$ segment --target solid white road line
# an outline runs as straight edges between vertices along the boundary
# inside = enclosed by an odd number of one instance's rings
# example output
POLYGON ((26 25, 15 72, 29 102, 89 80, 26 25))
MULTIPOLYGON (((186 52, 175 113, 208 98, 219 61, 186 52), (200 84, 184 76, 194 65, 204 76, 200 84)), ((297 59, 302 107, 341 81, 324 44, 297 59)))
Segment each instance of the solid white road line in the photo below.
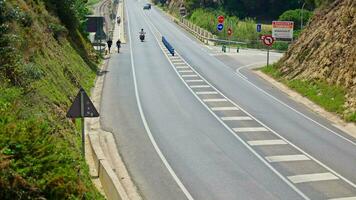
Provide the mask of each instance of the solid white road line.
POLYGON ((203 99, 204 102, 227 102, 227 100, 225 99, 203 99))
POLYGON ((356 197, 344 197, 340 198, 336 198, 330 199, 328 200, 356 200, 356 197))
POLYGON ((270 162, 280 162, 297 161, 302 161, 309 160, 311 159, 306 156, 302 154, 298 154, 300 155, 286 155, 272 156, 264 157, 270 162))
POLYGON ((198 77, 198 75, 194 74, 192 75, 182 75, 182 77, 198 77))
POLYGON ((203 80, 199 79, 193 79, 191 80, 186 80, 187 83, 196 82, 205 82, 203 80))
MULTIPOLYGON (((135 66, 132 42, 131 35, 132 33, 130 27, 130 20, 128 16, 128 13, 126 13, 127 17, 129 43, 130 49, 130 56, 132 72, 136 101, 142 121, 145 129, 153 146, 161 160, 179 187, 185 195, 186 196, 188 200, 194 200, 194 199, 190 193, 181 181, 167 160, 157 144, 153 136, 149 126, 142 108, 140 97, 138 89, 137 82, 135 66)), ((128 10, 127 7, 128 4, 125 4, 126 10, 128 10)))
POLYGON ((211 110, 214 111, 228 111, 239 110, 239 108, 235 107, 212 107, 211 110))
POLYGON ((314 182, 317 181, 335 180, 339 179, 339 178, 331 173, 327 172, 328 173, 323 173, 307 174, 291 176, 288 176, 287 178, 294 183, 314 182))
POLYGON ((194 85, 190 86, 190 88, 210 88, 210 86, 208 85, 194 85))
POLYGON ((234 128, 232 129, 236 132, 256 132, 267 131, 269 130, 263 127, 243 127, 241 128, 234 128))
MULTIPOLYGON (((194 93, 194 92, 184 80, 182 77, 180 77, 183 82, 186 86, 197 99, 223 126, 238 140, 249 150, 272 171, 279 177, 290 187, 304 199, 306 200, 310 200, 310 199, 285 177, 274 168, 260 155, 249 145, 241 138, 233 132, 233 130, 229 127, 218 117, 216 113, 213 112, 214 108, 209 107, 200 99, 198 95, 194 93)), ((153 31, 151 27, 152 26, 158 33, 159 32, 157 28, 153 25, 151 21, 148 21, 145 17, 144 20, 151 25, 147 27, 153 31)), ((163 48, 161 44, 160 41, 154 33, 154 37, 161 48, 162 50, 163 48)), ((174 64, 170 61, 172 67, 176 72, 179 78, 179 74, 175 68, 174 64)), ((237 106, 233 101, 232 103, 236 106, 231 110, 239 110, 239 106, 237 106)), ((192 43, 196 43, 196 42, 183 34, 183 36, 187 37, 192 43)), ((261 122, 248 113, 248 115, 252 118, 261 123, 261 122)), ((213 85, 212 88, 213 88, 220 93, 213 85)), ((195 71, 188 63, 186 64, 195 71)), ((201 78, 208 83, 204 77, 201 78)), ((169 56, 165 54, 167 58, 169 60, 169 56)), ((179 54, 177 51, 177 56, 179 56, 179 54)), ((214 107, 219 109, 221 109, 218 107, 214 107)), ((247 112, 242 109, 244 112, 247 112)), ((161 34, 158 35, 162 36, 161 34)))
POLYGON ((201 92, 196 92, 196 94, 201 95, 207 95, 214 94, 218 94, 218 92, 214 91, 199 91, 201 92))
POLYGON ((251 146, 256 146, 271 145, 281 145, 288 144, 283 140, 278 139, 274 140, 255 140, 247 141, 247 143, 251 146))
POLYGON ((252 118, 247 116, 235 116, 233 117, 222 117, 221 119, 224 121, 236 121, 234 120, 238 121, 247 120, 252 120, 252 118))

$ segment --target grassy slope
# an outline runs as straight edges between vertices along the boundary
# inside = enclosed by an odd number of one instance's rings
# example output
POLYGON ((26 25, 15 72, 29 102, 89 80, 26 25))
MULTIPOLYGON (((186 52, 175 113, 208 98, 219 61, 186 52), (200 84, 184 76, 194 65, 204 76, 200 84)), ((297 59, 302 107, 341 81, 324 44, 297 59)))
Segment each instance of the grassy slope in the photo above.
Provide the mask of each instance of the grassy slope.
MULTIPOLYGON (((261 71, 271 76, 281 82, 285 84, 292 89, 296 91, 322 107, 328 111, 336 113, 340 115, 344 112, 345 108, 344 105, 346 100, 345 98, 346 90, 343 88, 335 85, 331 85, 327 83, 322 81, 304 80, 297 79, 289 80, 282 77, 282 75, 278 69, 277 65, 270 65, 261 69, 261 71)), ((356 122, 356 112, 350 114, 342 117, 347 121, 352 122, 356 122)))
POLYGON ((87 42, 77 33, 73 33, 75 40, 67 36, 60 37, 56 40, 53 33, 47 29, 49 24, 60 24, 59 20, 48 13, 44 5, 30 1, 13 0, 6 3, 9 10, 18 6, 20 10, 30 15, 33 21, 31 26, 25 27, 16 21, 10 23, 10 33, 20 39, 15 47, 19 55, 21 83, 14 85, 0 69, 0 199, 32 199, 38 197, 44 197, 48 199, 103 199, 91 182, 86 164, 80 154, 80 136, 73 123, 65 117, 66 112, 81 85, 88 91, 93 84, 95 74, 96 56, 89 49, 87 42), (88 54, 92 57, 83 59, 80 55, 88 54), (88 49, 79 48, 79 46, 88 48, 88 49))

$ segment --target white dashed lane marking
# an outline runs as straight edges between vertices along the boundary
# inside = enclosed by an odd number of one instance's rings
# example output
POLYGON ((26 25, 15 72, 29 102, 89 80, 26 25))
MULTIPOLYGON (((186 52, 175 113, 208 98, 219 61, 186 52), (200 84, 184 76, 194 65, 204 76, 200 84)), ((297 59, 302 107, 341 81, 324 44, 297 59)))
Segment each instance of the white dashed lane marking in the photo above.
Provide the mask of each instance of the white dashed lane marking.
POLYGON ((251 146, 257 146, 272 145, 283 145, 288 144, 283 140, 278 139, 274 140, 257 140, 247 141, 247 143, 251 146))
POLYGON ((224 121, 236 121, 234 120, 238 121, 247 120, 252 120, 252 118, 245 116, 235 116, 233 117, 222 117, 220 118, 224 121))
POLYGON ((317 181, 335 180, 339 179, 339 178, 332 174, 328 172, 327 173, 323 173, 307 174, 298 175, 292 176, 288 176, 288 179, 294 183, 314 182, 317 181))
POLYGON ((198 77, 198 75, 194 74, 190 75, 182 75, 182 77, 198 77))
POLYGON ((297 154, 299 155, 286 155, 272 156, 264 157, 270 162, 281 162, 298 161, 302 161, 309 160, 311 159, 306 156, 302 154, 297 154))
POLYGON ((212 107, 211 110, 214 111, 226 111, 239 110, 239 108, 235 107, 212 107))
POLYGON ((263 131, 267 131, 269 130, 263 127, 243 127, 241 128, 234 128, 232 129, 236 132, 258 132, 263 131))
POLYGON ((181 73, 192 73, 194 71, 190 70, 181 70, 177 72, 181 73))
POLYGON ((205 95, 218 94, 216 91, 199 91, 201 92, 196 92, 196 94, 201 95, 205 95))
POLYGON ((329 199, 330 200, 356 200, 356 197, 345 197, 341 198, 337 198, 329 199))
POLYGON ((204 102, 227 102, 227 100, 222 98, 223 99, 203 99, 204 102))
POLYGON ((210 88, 210 86, 208 85, 194 85, 190 86, 190 88, 210 88))
POLYGON ((198 82, 203 82, 203 80, 199 79, 193 79, 191 80, 186 80, 187 83, 198 82))

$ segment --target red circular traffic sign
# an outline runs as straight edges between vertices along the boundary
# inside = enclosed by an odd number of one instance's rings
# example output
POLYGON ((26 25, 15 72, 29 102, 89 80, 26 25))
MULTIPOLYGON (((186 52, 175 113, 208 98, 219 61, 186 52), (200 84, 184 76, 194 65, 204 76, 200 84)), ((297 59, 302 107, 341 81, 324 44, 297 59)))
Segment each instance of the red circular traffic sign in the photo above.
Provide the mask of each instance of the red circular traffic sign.
POLYGON ((268 46, 272 46, 275 40, 271 35, 265 35, 261 37, 264 44, 268 46))
POLYGON ((223 23, 224 21, 224 16, 220 15, 219 17, 218 15, 218 21, 219 23, 223 23))
POLYGON ((232 34, 232 29, 230 28, 228 28, 227 32, 228 36, 231 36, 232 34))

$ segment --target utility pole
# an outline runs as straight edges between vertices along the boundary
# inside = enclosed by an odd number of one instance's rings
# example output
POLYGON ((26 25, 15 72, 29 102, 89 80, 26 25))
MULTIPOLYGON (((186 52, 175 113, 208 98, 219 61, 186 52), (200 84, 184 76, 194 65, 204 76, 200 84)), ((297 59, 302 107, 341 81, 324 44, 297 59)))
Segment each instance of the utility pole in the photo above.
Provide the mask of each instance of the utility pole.
POLYGON ((302 31, 303 28, 303 13, 304 7, 306 3, 307 2, 304 2, 301 9, 301 27, 300 25, 302 31))

